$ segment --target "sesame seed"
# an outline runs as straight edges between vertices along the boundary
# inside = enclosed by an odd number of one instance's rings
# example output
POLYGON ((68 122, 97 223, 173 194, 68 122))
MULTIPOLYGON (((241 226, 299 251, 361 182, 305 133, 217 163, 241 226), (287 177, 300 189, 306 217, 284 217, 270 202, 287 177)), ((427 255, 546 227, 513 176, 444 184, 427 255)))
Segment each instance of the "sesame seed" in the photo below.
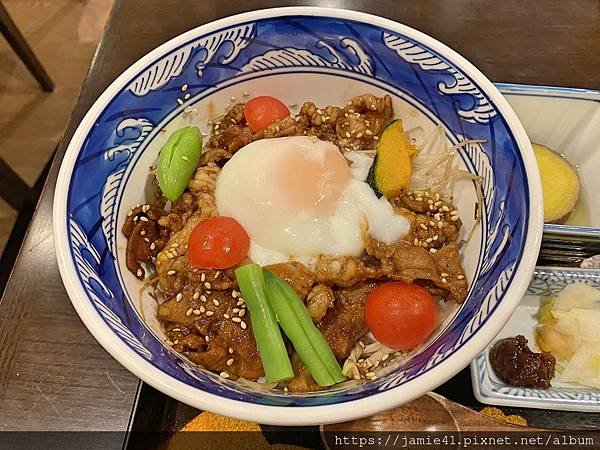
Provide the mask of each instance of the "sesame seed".
POLYGON ((205 292, 208 296, 209 294, 210 296, 211 292, 210 290, 206 290, 205 292))
POLYGON ((225 319, 229 319, 231 318, 229 314, 225 313, 224 312, 223 316, 225 319))
POLYGON ((318 109, 316 110, 317 114, 322 115, 322 110, 320 109, 318 109))
POLYGON ((233 309, 232 312, 237 314, 240 310, 240 309, 236 307, 236 308, 233 309))
POLYGON ((452 210, 450 213, 451 216, 458 216, 458 211, 456 210, 452 210))
POLYGON ((441 282, 443 283, 447 283, 447 279, 445 278, 441 278, 441 282))
POLYGON ((178 293, 176 296, 176 300, 179 302, 183 298, 183 294, 182 293, 178 293))
POLYGON ((419 202, 420 202, 424 199, 421 197, 416 197, 415 200, 419 202))
POLYGON ((359 132, 356 136, 356 138, 360 139, 361 138, 363 137, 363 133, 361 132, 359 132))
POLYGON ((174 328, 170 331, 175 332, 179 332, 182 330, 179 328, 174 328))
POLYGON ((238 317, 234 317, 231 319, 233 322, 240 323, 242 319, 238 317))
POLYGON ((418 238, 415 238, 413 244, 415 245, 413 246, 417 246, 419 245, 419 241, 418 238))
POLYGON ((195 292, 192 297, 195 301, 196 300, 200 297, 200 293, 199 292, 195 292))
POLYGON ((368 128, 365 132, 366 135, 371 136, 373 135, 372 131, 369 129, 368 128))
POLYGON ((460 218, 457 216, 451 216, 450 219, 452 221, 456 221, 460 218))
POLYGON ((463 275, 459 275, 458 274, 457 279, 462 280, 466 277, 463 275))
POLYGON ((373 372, 368 372, 364 375, 367 377, 371 378, 375 376, 375 373, 373 372))
POLYGON ((442 223, 444 222, 441 221, 437 222, 437 225, 439 229, 442 229, 444 224, 442 223))
POLYGON ((429 252, 433 254, 437 253, 437 250, 435 248, 431 248, 430 247, 429 252))
POLYGON ((447 277, 450 276, 446 273, 443 272, 439 274, 441 275, 439 276, 443 277, 447 277))
POLYGON ((153 243, 155 242, 151 243, 150 248, 150 250, 154 250, 156 247, 155 243, 153 243))
POLYGON ((220 304, 220 302, 216 299, 212 299, 212 304, 213 302, 214 306, 219 306, 220 304))
POLYGON ((190 93, 186 93, 184 97, 184 100, 188 100, 191 96, 190 93))
POLYGON ((384 354, 381 359, 382 362, 388 359, 389 358, 389 354, 384 354))
POLYGON ((142 277, 143 273, 142 269, 138 269, 136 272, 136 274, 138 277, 142 277))
POLYGON ((234 297, 234 299, 238 297, 239 294, 238 293, 236 290, 232 290, 231 295, 233 299, 234 297))
POLYGON ((194 313, 192 314, 199 315, 202 313, 200 309, 194 309, 193 312, 194 313))
POLYGON ((226 364, 227 366, 231 366, 233 364, 234 360, 235 359, 231 358, 227 360, 226 364))
POLYGON ((366 346, 364 342, 359 340, 358 343, 360 347, 365 348, 366 346))
POLYGON ((241 328, 245 330, 247 327, 247 325, 243 320, 240 324, 241 328))
POLYGON ((183 100, 178 98, 177 101, 177 102, 179 105, 183 105, 183 100))
POLYGON ((167 345, 172 346, 175 344, 170 340, 168 338, 165 342, 167 345))
POLYGON ((204 295, 200 295, 200 299, 202 302, 206 302, 207 301, 207 297, 204 295))
POLYGON ((220 377, 226 379, 230 377, 230 375, 226 372, 222 372, 218 375, 220 375, 220 377))
POLYGON ((150 220, 146 217, 145 216, 141 216, 140 218, 139 216, 139 220, 144 222, 148 222, 146 221, 150 220))
POLYGON ((181 88, 181 91, 184 92, 188 89, 188 84, 184 84, 181 88))
POLYGON ((443 204, 442 209, 444 212, 448 212, 451 210, 447 207, 449 206, 444 205, 443 204))
POLYGON ((436 221, 440 221, 441 219, 441 217, 439 213, 435 213, 434 216, 434 218, 436 221))
POLYGON ((202 69, 198 69, 197 74, 200 78, 203 74, 203 70, 202 69))
POLYGON ((289 391, 288 387, 287 386, 283 388, 284 393, 288 393, 289 391))
POLYGON ((239 311, 238 316, 243 317, 245 316, 246 312, 246 311, 247 310, 243 309, 239 311))
POLYGON ((142 206, 142 210, 145 214, 146 213, 149 211, 150 208, 150 205, 146 204, 142 206))
POLYGON ((210 342, 210 339, 208 335, 206 335, 204 339, 205 339, 206 342, 210 342))
POLYGON ((192 315, 193 311, 193 310, 194 309, 190 308, 186 311, 185 315, 188 317, 192 315))
POLYGON ((429 205, 433 205, 433 200, 429 199, 428 198, 428 203, 429 205))
POLYGON ((421 229, 425 230, 426 232, 427 230, 427 226, 424 224, 420 224, 421 229))
POLYGON ((167 275, 173 275, 177 272, 174 270, 169 270, 167 273, 167 275))
POLYGON ((218 278, 220 276, 221 272, 222 271, 217 270, 214 275, 214 279, 218 278))
POLYGON ((236 304, 236 306, 240 306, 244 305, 244 300, 240 298, 236 304))
POLYGON ((200 278, 202 282, 204 282, 206 278, 206 277, 205 273, 202 273, 200 278))
POLYGON ((205 288, 207 289, 211 289, 211 284, 209 282, 205 282, 204 285, 205 288))
POLYGON ((246 91, 244 91, 243 94, 244 97, 248 97, 250 94, 246 91))
MULTIPOLYGON (((441 201, 436 201, 434 204, 435 207, 439 207, 442 203, 441 201)), ((437 193, 436 196, 438 195, 437 193)))
POLYGON ((421 246, 424 248, 427 248, 428 247, 428 243, 426 242, 421 242, 421 246))
POLYGON ((345 133, 346 138, 350 138, 351 136, 352 135, 348 132, 345 133))
POLYGON ((202 304, 199 309, 200 313, 205 313, 206 311, 206 309, 202 304))
POLYGON ((432 242, 433 239, 431 238, 427 238, 426 240, 426 244, 427 242, 428 244, 432 242))
POLYGON ((205 315, 207 316, 211 316, 215 313, 212 311, 206 311, 205 315))
POLYGON ((434 227, 436 224, 434 221, 430 220, 429 223, 430 226, 434 227))
POLYGON ((184 155, 180 157, 182 158, 181 159, 187 162, 188 162, 190 161, 188 157, 184 155))
POLYGON ((229 347, 228 352, 229 354, 233 354, 234 352, 234 351, 232 347, 229 347))
POLYGON ((131 217, 133 213, 134 212, 130 210, 127 214, 128 217, 131 217))
POLYGON ((373 140, 376 141, 380 140, 379 139, 379 137, 377 136, 373 136, 373 140))

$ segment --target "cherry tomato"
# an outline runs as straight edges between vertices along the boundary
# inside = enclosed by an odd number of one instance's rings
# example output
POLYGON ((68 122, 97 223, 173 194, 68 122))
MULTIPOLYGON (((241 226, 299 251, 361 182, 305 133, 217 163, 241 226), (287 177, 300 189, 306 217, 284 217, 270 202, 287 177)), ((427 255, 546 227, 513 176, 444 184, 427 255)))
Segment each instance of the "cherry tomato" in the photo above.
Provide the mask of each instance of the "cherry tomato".
POLYGON ((190 235, 188 243, 188 259, 192 268, 209 269, 224 269, 232 267, 239 263, 248 253, 250 242, 248 235, 242 226, 234 218, 219 216, 208 218, 197 225, 190 235))
POLYGON ((397 281, 383 283, 375 288, 367 297, 365 304, 365 319, 368 327, 378 341, 387 346, 395 349, 404 350, 412 349, 424 341, 434 330, 437 316, 437 305, 431 294, 424 288, 415 284, 397 281))
POLYGON ((276 98, 268 96, 259 96, 247 101, 244 106, 244 115, 248 124, 253 131, 257 132, 265 128, 276 120, 280 120, 290 115, 289 110, 286 105, 276 98))

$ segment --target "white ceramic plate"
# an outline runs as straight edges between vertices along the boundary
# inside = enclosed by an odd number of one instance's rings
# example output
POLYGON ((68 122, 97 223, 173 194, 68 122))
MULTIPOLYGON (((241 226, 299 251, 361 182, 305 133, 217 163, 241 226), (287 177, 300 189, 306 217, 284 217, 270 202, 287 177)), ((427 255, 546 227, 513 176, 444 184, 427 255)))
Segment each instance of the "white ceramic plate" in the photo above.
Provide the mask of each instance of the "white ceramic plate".
MULTIPOLYGON (((471 364, 472 383, 475 396, 479 401, 486 404, 572 411, 593 412, 600 412, 600 390, 569 383, 563 383, 553 380, 551 389, 522 388, 507 385, 498 378, 491 367, 488 356, 491 344, 471 364)), ((535 343, 534 332, 537 325, 537 314, 543 297, 559 293, 569 283, 585 281, 591 283, 595 288, 600 288, 600 271, 579 269, 537 268, 527 294, 524 298, 494 342, 503 338, 524 335, 533 351, 539 351, 535 343)))
POLYGON ((600 92, 591 90, 505 84, 496 84, 517 114, 532 142, 542 144, 564 155, 570 163, 577 168, 582 185, 581 199, 565 225, 546 224, 543 231, 548 234, 574 235, 600 238, 600 211, 597 207, 600 202, 600 178, 597 173, 600 166, 600 92))

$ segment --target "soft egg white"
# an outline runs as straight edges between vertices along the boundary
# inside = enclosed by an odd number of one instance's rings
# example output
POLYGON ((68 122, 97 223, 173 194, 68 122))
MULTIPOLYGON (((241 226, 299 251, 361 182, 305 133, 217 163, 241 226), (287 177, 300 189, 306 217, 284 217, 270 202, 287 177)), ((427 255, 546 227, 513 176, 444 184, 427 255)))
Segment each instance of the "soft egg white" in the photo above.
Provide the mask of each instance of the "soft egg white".
POLYGON ((351 170, 335 145, 309 136, 300 136, 258 140, 242 148, 225 164, 218 178, 215 191, 216 203, 220 215, 233 217, 245 228, 251 239, 250 259, 261 265, 295 259, 308 263, 311 258, 322 254, 360 256, 364 250, 361 234, 361 219, 366 216, 370 235, 383 242, 390 243, 407 235, 410 229, 410 222, 406 217, 395 213, 391 204, 384 198, 378 198, 369 185, 353 176, 363 177, 364 170, 351 170))

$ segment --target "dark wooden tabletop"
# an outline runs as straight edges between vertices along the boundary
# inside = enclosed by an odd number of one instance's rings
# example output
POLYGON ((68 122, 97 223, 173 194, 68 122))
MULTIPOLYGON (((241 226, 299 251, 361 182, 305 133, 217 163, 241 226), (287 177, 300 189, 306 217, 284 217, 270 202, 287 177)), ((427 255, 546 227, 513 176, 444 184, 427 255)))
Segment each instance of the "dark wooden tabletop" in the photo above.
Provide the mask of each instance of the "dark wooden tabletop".
POLYGON ((419 1, 363 0, 286 1, 258 0, 215 1, 211 0, 117 0, 53 166, 0 308, 0 430, 126 430, 139 381, 121 366, 99 346, 77 317, 63 287, 56 262, 52 232, 52 202, 58 169, 67 144, 81 118, 101 92, 127 67, 154 47, 191 28, 222 17, 250 10, 287 5, 310 5, 348 8, 384 16, 406 24, 429 34, 454 48, 482 70, 492 81, 592 88, 600 89, 600 0, 499 1, 495 0, 423 0, 419 1))

